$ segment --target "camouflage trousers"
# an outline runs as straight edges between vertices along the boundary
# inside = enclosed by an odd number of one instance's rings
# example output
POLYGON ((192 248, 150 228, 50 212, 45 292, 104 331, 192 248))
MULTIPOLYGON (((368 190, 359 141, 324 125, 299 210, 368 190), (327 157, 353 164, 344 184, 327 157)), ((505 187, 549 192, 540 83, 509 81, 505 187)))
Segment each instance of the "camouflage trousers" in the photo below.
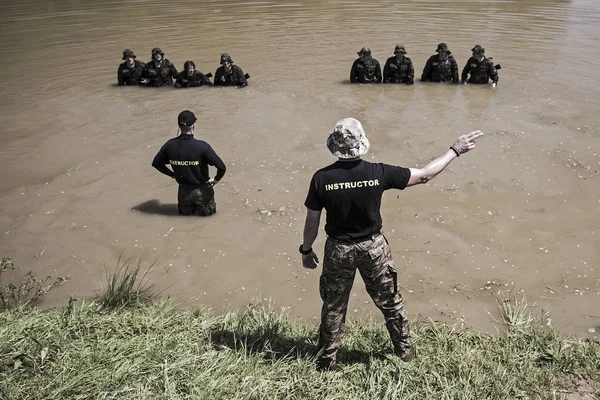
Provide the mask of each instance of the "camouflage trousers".
POLYGON ((328 238, 325 247, 322 274, 320 278, 320 294, 323 301, 320 330, 318 364, 324 366, 335 364, 341 336, 345 323, 349 297, 357 268, 365 284, 366 289, 375 304, 383 314, 396 354, 402 354, 411 347, 409 331, 409 323, 404 308, 404 300, 398 290, 397 275, 391 255, 391 250, 383 234, 378 233, 365 240, 354 243, 328 238))
POLYGON ((216 213, 216 204, 214 198, 214 189, 208 185, 197 186, 179 185, 178 196, 178 210, 180 215, 190 215, 209 216, 216 213))

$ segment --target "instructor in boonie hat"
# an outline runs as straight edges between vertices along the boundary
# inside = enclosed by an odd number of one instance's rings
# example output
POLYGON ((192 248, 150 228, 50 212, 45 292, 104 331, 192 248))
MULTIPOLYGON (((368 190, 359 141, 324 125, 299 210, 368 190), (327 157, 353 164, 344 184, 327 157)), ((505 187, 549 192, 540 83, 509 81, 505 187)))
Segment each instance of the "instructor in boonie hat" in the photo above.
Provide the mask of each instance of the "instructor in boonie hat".
POLYGON ((388 242, 382 233, 381 202, 383 192, 390 189, 401 189, 428 181, 439 173, 454 159, 474 148, 476 139, 484 134, 478 130, 460 137, 444 154, 421 169, 408 168, 380 163, 373 163, 360 159, 369 151, 370 145, 361 123, 353 118, 344 118, 335 124, 327 139, 327 146, 331 153, 338 158, 336 162, 316 172, 311 179, 305 204, 307 212, 302 243, 299 248, 304 268, 315 269, 320 261, 312 248, 319 230, 321 211, 326 209, 326 220, 325 231, 328 237, 325 245, 323 267, 319 283, 320 294, 323 302, 319 338, 317 369, 323 371, 335 369, 350 293, 357 268, 365 283, 366 289, 376 306, 382 311, 394 348, 394 353, 406 363, 415 357, 416 351, 411 342, 409 324, 388 242))

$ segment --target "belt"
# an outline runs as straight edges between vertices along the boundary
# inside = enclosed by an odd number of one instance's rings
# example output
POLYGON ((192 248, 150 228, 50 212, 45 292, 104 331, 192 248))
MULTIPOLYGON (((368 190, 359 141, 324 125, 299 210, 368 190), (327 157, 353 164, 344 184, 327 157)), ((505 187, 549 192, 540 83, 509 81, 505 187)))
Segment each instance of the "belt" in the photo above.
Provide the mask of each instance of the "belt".
POLYGON ((382 235, 381 231, 379 231, 372 234, 364 236, 357 238, 348 239, 344 239, 330 238, 334 240, 335 240, 339 242, 352 244, 361 242, 369 240, 374 240, 381 235, 382 235))

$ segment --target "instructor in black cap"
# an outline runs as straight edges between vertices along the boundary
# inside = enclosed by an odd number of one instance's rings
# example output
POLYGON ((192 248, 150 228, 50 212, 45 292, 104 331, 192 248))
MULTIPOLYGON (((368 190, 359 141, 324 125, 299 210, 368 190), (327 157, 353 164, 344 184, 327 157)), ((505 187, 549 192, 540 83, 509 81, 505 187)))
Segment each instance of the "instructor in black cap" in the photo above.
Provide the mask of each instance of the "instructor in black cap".
POLYGON ((193 112, 186 110, 180 113, 178 117, 179 135, 164 144, 153 160, 152 166, 162 173, 175 179, 179 183, 178 198, 178 210, 180 215, 191 215, 210 216, 216 212, 216 206, 213 186, 217 184, 226 172, 226 166, 209 144, 204 141, 193 138, 197 120, 193 112), (214 178, 210 178, 208 165, 216 167, 217 173, 214 178), (165 166, 171 164, 172 171, 165 166))

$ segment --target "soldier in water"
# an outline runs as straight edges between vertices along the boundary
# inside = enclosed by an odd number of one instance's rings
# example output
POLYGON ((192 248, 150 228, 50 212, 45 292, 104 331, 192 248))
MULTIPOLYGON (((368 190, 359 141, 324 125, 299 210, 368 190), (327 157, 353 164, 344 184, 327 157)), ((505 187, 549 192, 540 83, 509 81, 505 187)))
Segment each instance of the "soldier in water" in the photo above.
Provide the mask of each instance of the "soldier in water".
POLYGON ((178 71, 170 60, 164 58, 164 54, 160 48, 154 48, 152 51, 152 59, 146 65, 143 72, 141 83, 149 86, 160 87, 173 85, 173 79, 178 78, 178 71))
POLYGON ((447 82, 458 83, 458 68, 457 63, 448 47, 446 43, 440 43, 436 50, 437 54, 432 56, 428 59, 423 71, 421 78, 422 81, 441 82, 447 82))
POLYGON ((491 86, 492 88, 496 87, 499 77, 496 69, 500 66, 495 66, 493 60, 484 56, 485 50, 482 46, 476 45, 472 50, 472 57, 467 62, 463 69, 461 79, 463 84, 469 83, 478 84, 488 84, 490 79, 492 80, 491 86))
POLYGON ((379 62, 372 57, 370 48, 364 47, 356 54, 360 57, 355 60, 351 68, 350 79, 351 83, 360 83, 364 84, 375 83, 381 83, 382 79, 381 68, 379 62))
POLYGON ((122 58, 125 62, 119 65, 118 72, 117 71, 118 84, 119 86, 126 85, 139 85, 140 81, 145 65, 144 63, 136 60, 136 56, 133 51, 129 49, 124 49, 122 58))
POLYGON ((234 64, 230 55, 226 53, 221 54, 220 62, 221 66, 215 71, 214 84, 216 86, 234 86, 243 87, 247 86, 247 81, 248 75, 244 73, 240 67, 234 64))
POLYGON ((401 45, 396 45, 394 51, 395 55, 387 59, 383 72, 383 83, 397 83, 414 84, 414 69, 412 61, 408 56, 407 58, 405 47, 401 45))
POLYGON ((209 76, 206 75, 196 69, 196 64, 192 61, 186 61, 184 65, 184 69, 178 76, 175 86, 178 88, 197 87, 205 85, 212 86, 209 76))

